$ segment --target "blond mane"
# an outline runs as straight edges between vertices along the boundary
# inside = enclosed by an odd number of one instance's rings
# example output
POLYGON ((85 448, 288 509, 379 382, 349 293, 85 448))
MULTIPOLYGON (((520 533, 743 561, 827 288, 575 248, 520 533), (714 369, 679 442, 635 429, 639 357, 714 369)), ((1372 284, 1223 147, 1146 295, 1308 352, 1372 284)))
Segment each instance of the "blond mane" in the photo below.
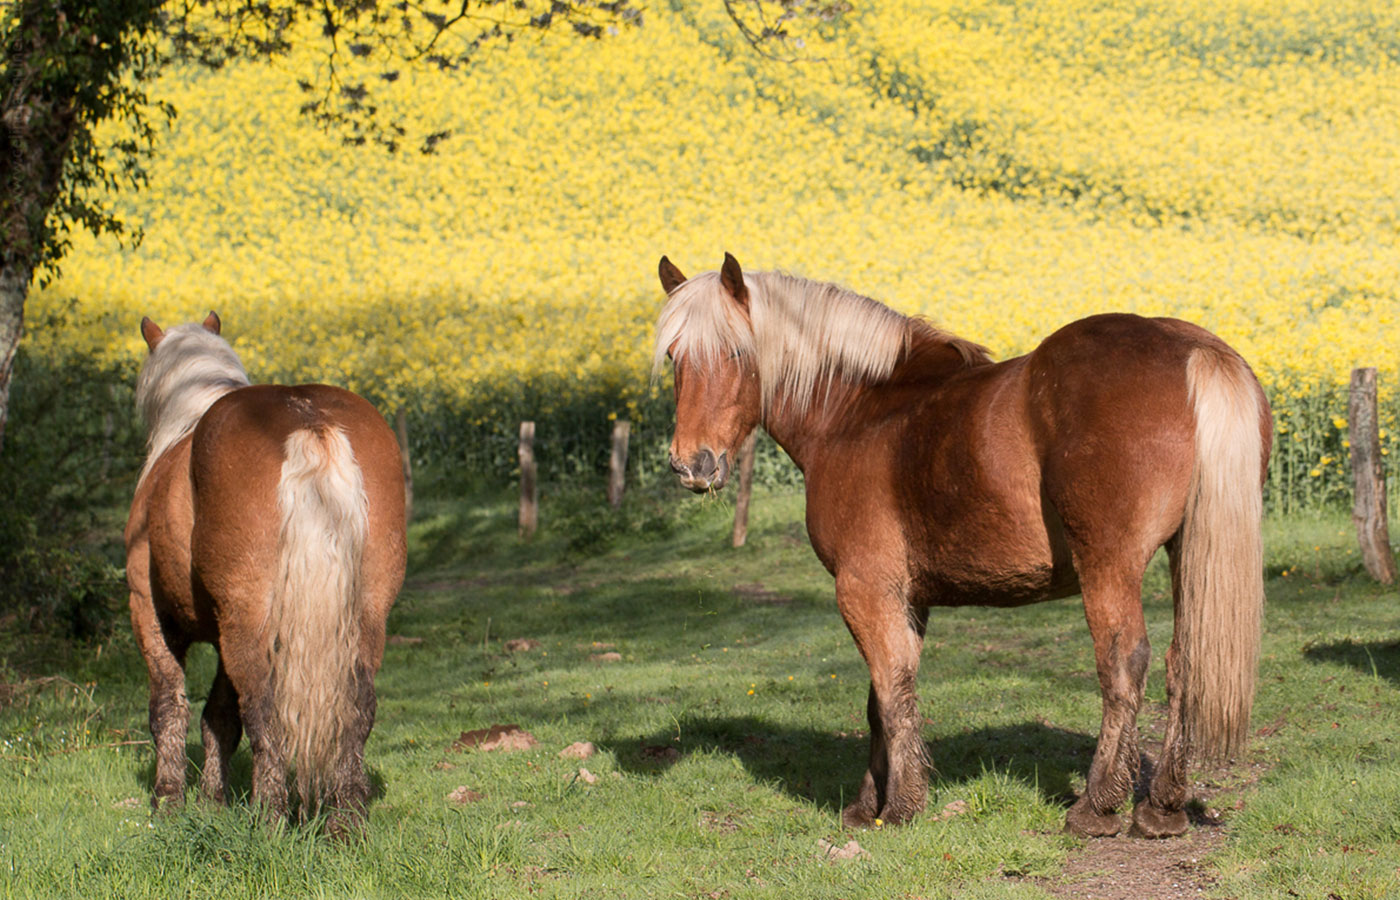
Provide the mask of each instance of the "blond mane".
POLYGON ((905 316, 869 298, 832 283, 813 281, 779 272, 744 273, 744 282, 749 295, 749 316, 729 297, 717 272, 708 272, 689 279, 673 291, 659 317, 652 371, 661 372, 668 354, 677 362, 688 358, 703 367, 733 355, 751 355, 757 364, 764 415, 771 411, 775 398, 781 394, 796 413, 804 413, 837 378, 849 384, 875 384, 889 379, 916 339, 927 338, 948 342, 969 363, 986 359, 984 349, 940 332, 921 319, 905 316))
POLYGON ((155 461, 192 431, 202 416, 218 398, 250 382, 237 356, 227 341, 198 324, 186 324, 169 328, 144 363, 137 382, 136 402, 148 429, 148 452, 138 482, 143 481, 155 461))

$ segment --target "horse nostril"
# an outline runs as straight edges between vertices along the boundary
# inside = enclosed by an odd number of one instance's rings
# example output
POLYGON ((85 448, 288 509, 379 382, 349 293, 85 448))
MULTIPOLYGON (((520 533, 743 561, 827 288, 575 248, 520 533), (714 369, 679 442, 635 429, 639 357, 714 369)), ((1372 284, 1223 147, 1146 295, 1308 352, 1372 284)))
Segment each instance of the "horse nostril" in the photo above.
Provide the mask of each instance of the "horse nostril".
POLYGON ((708 449, 701 449, 692 460, 691 471, 697 476, 709 479, 713 476, 718 466, 718 462, 713 452, 708 449))
POLYGON ((690 471, 689 467, 685 466, 676 456, 672 455, 669 458, 669 463, 673 472, 678 475, 687 475, 690 471))

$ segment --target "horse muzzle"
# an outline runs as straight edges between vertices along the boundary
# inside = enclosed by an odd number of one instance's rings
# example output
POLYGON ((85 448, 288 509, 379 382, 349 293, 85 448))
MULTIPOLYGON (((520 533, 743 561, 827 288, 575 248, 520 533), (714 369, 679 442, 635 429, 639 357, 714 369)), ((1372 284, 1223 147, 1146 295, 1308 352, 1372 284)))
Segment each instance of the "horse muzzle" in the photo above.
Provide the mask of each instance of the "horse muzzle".
POLYGON ((683 462, 674 456, 670 457, 670 465, 684 487, 696 493, 704 493, 721 489, 727 482, 729 474, 729 464, 726 452, 722 452, 717 456, 708 449, 702 449, 691 458, 689 462, 683 462))

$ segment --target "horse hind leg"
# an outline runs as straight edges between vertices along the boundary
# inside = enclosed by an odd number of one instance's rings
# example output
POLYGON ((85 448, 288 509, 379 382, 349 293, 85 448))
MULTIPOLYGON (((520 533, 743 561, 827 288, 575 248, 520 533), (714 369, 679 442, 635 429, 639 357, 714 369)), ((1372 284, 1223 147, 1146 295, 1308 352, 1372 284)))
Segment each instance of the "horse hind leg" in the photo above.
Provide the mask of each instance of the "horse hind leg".
POLYGON ((1141 572, 1130 576, 1128 567, 1120 566, 1101 571, 1081 572, 1085 611, 1094 644, 1097 671, 1103 699, 1103 713, 1100 733, 1084 793, 1067 813, 1066 830, 1082 836, 1111 836, 1121 831, 1122 824, 1116 810, 1130 795, 1139 764, 1137 713, 1144 694, 1150 651, 1140 599, 1141 572))
POLYGON ((264 817, 270 822, 284 820, 288 815, 289 797, 287 762, 282 731, 273 708, 270 692, 263 692, 245 703, 240 693, 240 707, 248 734, 253 757, 252 796, 255 802, 262 807, 264 817))
MULTIPOLYGON (((1155 769, 1146 800, 1141 800, 1134 806, 1132 834, 1139 837, 1154 838, 1173 837, 1184 833, 1188 826, 1188 818, 1184 809, 1187 797, 1187 765, 1190 750, 1184 721, 1185 683, 1185 663, 1178 636, 1174 637, 1166 655, 1166 686, 1168 709, 1163 749, 1155 769)), ((1180 538, 1174 538, 1167 546, 1172 576, 1174 596, 1180 597, 1180 538)))
POLYGON ((205 799, 222 805, 227 801, 230 761, 242 735, 242 724, 238 708, 238 697, 220 659, 216 675, 201 717, 201 728, 205 757, 200 783, 201 792, 205 799))
POLYGON ((355 707, 350 720, 346 725, 340 744, 340 754, 335 763, 330 789, 324 803, 328 807, 326 830, 335 839, 347 839, 362 832, 372 788, 364 764, 364 749, 373 726, 377 707, 372 670, 362 663, 356 665, 353 675, 355 707))
POLYGON ((225 668, 232 690, 236 693, 239 716, 247 733, 253 761, 252 782, 252 800, 262 808, 264 818, 270 822, 286 819, 289 804, 286 759, 282 730, 274 708, 271 665, 262 647, 260 629, 243 622, 228 621, 220 628, 220 665, 225 668))

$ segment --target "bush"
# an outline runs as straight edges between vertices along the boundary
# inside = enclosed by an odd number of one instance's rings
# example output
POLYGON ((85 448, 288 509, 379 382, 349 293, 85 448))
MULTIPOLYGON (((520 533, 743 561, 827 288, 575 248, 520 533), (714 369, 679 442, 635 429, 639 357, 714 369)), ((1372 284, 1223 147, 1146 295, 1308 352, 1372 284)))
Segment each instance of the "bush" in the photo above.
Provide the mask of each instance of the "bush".
POLYGON ((126 508, 141 458, 141 440, 133 403, 134 373, 130 366, 97 364, 80 356, 41 360, 22 346, 15 359, 4 447, 0 450, 0 491, 8 511, 0 519, 0 620, 67 636, 96 637, 108 630, 123 608, 121 525, 113 511, 126 508))

